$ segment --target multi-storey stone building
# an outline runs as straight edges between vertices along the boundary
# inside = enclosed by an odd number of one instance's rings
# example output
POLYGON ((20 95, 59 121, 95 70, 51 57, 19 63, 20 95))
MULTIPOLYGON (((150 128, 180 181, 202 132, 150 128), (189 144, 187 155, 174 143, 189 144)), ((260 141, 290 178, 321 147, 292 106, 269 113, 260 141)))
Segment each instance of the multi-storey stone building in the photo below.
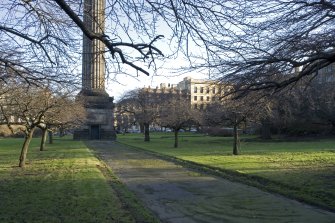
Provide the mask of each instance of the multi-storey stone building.
POLYGON ((177 89, 187 93, 189 96, 191 103, 191 104, 194 108, 201 109, 205 108, 208 104, 213 102, 219 99, 219 95, 223 94, 222 93, 220 84, 219 86, 215 81, 199 79, 195 79, 190 77, 185 77, 182 81, 178 83, 176 87, 177 89))
POLYGON ((159 87, 153 88, 148 87, 146 88, 153 92, 160 92, 164 93, 178 92, 188 97, 190 101, 191 106, 197 109, 204 109, 207 105, 221 99, 219 98, 226 92, 229 88, 228 86, 224 86, 212 80, 199 79, 195 79, 190 77, 185 77, 183 80, 176 84, 161 83, 159 87))

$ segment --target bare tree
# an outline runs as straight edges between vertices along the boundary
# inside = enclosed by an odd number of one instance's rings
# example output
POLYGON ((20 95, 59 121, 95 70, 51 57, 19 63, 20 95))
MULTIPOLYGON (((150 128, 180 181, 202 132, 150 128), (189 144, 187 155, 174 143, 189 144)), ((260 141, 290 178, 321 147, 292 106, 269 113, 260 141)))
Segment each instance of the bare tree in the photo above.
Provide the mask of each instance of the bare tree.
POLYGON ((116 128, 119 133, 124 133, 124 134, 128 132, 129 126, 130 128, 132 124, 135 124, 132 122, 134 117, 133 118, 133 113, 130 113, 126 111, 121 111, 117 110, 115 113, 116 115, 116 119, 117 123, 116 128))
POLYGON ((11 90, 3 99, 1 105, 1 113, 5 118, 9 127, 14 124, 21 124, 23 126, 20 130, 25 134, 25 139, 22 148, 20 158, 19 166, 24 168, 27 153, 29 146, 31 140, 34 132, 37 127, 42 127, 45 125, 44 118, 47 112, 53 107, 53 103, 50 103, 52 99, 50 91, 48 89, 44 89, 28 88, 23 85, 15 86, 11 86, 11 90), (11 118, 13 117, 20 122, 17 123, 11 118))
POLYGON ((149 128, 152 123, 156 120, 159 114, 160 103, 161 101, 161 93, 157 93, 153 92, 150 88, 144 88, 142 89, 138 89, 130 91, 124 95, 124 96, 117 104, 119 112, 132 114, 137 122, 144 127, 144 141, 150 141, 150 132, 149 128))
POLYGON ((78 57, 78 43, 77 38, 78 29, 73 25, 71 20, 67 18, 59 7, 52 1, 46 1, 42 3, 38 1, 5 0, 1 2, 0 7, 1 12, 0 17, 1 22, 0 27, 0 81, 5 81, 11 78, 19 78, 30 84, 40 84, 52 81, 67 83, 71 82, 72 84, 77 81, 74 72, 78 57))
POLYGON ((0 114, 3 118, 5 122, 12 131, 20 131, 24 133, 25 137, 21 152, 19 164, 20 167, 24 167, 27 154, 32 137, 36 128, 41 128, 43 131, 43 137, 42 137, 40 150, 44 150, 45 137, 45 133, 52 125, 58 127, 62 125, 67 125, 76 123, 84 117, 84 109, 82 104, 69 99, 69 95, 62 93, 54 94, 51 88, 47 87, 42 88, 33 86, 29 86, 26 82, 22 83, 18 82, 14 82, 15 84, 5 86, 8 90, 2 97, 0 101, 0 114), (12 125, 20 125, 21 128, 14 129, 12 125))
MULTIPOLYGON (((96 39, 103 42, 110 54, 105 56, 109 61, 108 65, 113 66, 111 72, 120 73, 119 63, 123 63, 142 73, 149 74, 138 62, 146 60, 150 66, 157 55, 162 55, 159 49, 153 45, 163 36, 156 34, 148 34, 154 32, 143 32, 155 22, 144 22, 149 12, 137 18, 143 11, 135 5, 140 3, 132 2, 108 1, 106 7, 106 22, 107 28, 105 33, 96 33, 89 28, 90 24, 85 24, 83 20, 84 11, 87 10, 86 2, 69 0, 47 0, 43 2, 37 1, 5 0, 0 5, 1 12, 0 17, 0 62, 0 80, 4 81, 8 78, 13 76, 24 80, 31 84, 38 84, 45 81, 70 82, 77 81, 72 74, 76 71, 81 53, 80 49, 82 33, 91 40, 96 39), (136 15, 126 14, 132 10, 136 11, 136 15)), ((91 16, 91 12, 84 12, 91 16)))
MULTIPOLYGON (((234 140, 233 147, 233 154, 237 156, 240 152, 239 145, 239 137, 238 128, 240 124, 246 121, 249 114, 249 110, 242 112, 241 105, 234 102, 229 102, 226 100, 224 104, 219 102, 211 104, 206 108, 206 114, 204 118, 204 124, 211 126, 233 126, 233 136, 234 140)), ((251 107, 250 110, 251 113, 251 107)))
POLYGON ((178 141, 178 134, 181 129, 194 125, 199 125, 201 118, 201 113, 199 110, 195 109, 191 106, 190 101, 187 96, 183 94, 178 91, 167 94, 164 101, 162 104, 160 111, 160 122, 162 126, 167 127, 172 129, 174 133, 174 147, 177 148, 179 144, 178 141))
POLYGON ((298 84, 294 89, 275 95, 272 101, 274 105, 273 116, 271 123, 278 129, 278 133, 294 136, 317 134, 334 134, 334 129, 335 105, 334 107, 335 97, 334 92, 332 89, 334 85, 334 81, 325 82, 318 79, 316 79, 311 82, 298 84))
POLYGON ((327 83, 329 84, 316 85, 312 88, 309 97, 310 95, 311 101, 311 105, 310 107, 312 111, 315 115, 320 121, 320 123, 325 123, 325 125, 329 125, 330 127, 330 131, 334 136, 335 134, 335 100, 334 83, 327 83))
MULTIPOLYGON (((74 64, 79 55, 82 32, 89 40, 98 40, 104 43, 109 54, 105 54, 109 72, 114 73, 127 72, 128 74, 133 72, 122 69, 122 63, 138 72, 148 75, 151 68, 156 68, 156 59, 164 55, 157 46, 159 41, 167 34, 165 42, 160 42, 160 45, 165 44, 164 50, 171 46, 171 54, 182 48, 184 42, 188 35, 185 28, 180 26, 182 24, 179 12, 184 6, 190 7, 194 13, 199 5, 185 4, 181 1, 176 4, 172 2, 148 1, 123 1, 107 0, 105 7, 105 32, 98 33, 90 29, 90 25, 84 23, 84 14, 94 21, 94 15, 88 11, 90 2, 67 0, 47 0, 42 3, 37 1, 6 0, 0 4, 1 11, 0 40, 0 66, 7 72, 1 73, 1 81, 12 75, 21 78, 32 84, 43 80, 64 81, 71 80, 73 72, 76 68, 74 64), (170 44, 174 42, 178 43, 174 47, 170 44)), ((191 28, 197 28, 193 22, 191 28)))
POLYGON ((240 152, 240 146, 239 133, 238 129, 242 123, 259 123, 264 117, 268 117, 271 113, 271 102, 264 96, 254 92, 249 94, 242 98, 234 99, 234 94, 229 98, 224 97, 221 101, 208 105, 206 109, 206 114, 204 117, 204 124, 211 126, 224 126, 233 127, 233 136, 234 140, 233 145, 233 154, 237 156, 240 152))
POLYGON ((232 30, 233 34, 226 37, 222 36, 218 40, 223 40, 221 43, 217 41, 217 50, 212 54, 212 58, 209 66, 217 70, 217 77, 223 81, 238 84, 236 91, 242 92, 266 89, 271 90, 275 92, 287 86, 292 86, 303 78, 307 78, 312 79, 319 74, 318 70, 335 62, 334 34, 335 14, 335 6, 334 1, 300 1, 286 0, 254 1, 243 1, 238 9, 239 25, 232 30))
MULTIPOLYGON (((172 1, 163 3, 159 1, 146 1, 145 3, 136 5, 144 11, 151 9, 158 14, 158 18, 164 21, 166 26, 173 30, 173 38, 179 40, 176 45, 190 61, 190 68, 211 70, 212 77, 239 86, 234 90, 242 92, 269 89, 276 91, 295 83, 304 77, 312 78, 318 74, 318 70, 330 64, 335 62, 334 35, 334 23, 335 5, 333 1, 323 1, 263 0, 259 1, 251 0, 234 2, 230 1, 215 0, 213 1, 172 1)), ((135 11, 133 15, 138 15, 135 11)))
MULTIPOLYGON (((159 32, 159 27, 171 28, 172 34, 168 39, 176 40, 176 44, 170 44, 175 50, 179 49, 189 59, 190 65, 187 69, 210 69, 213 78, 217 78, 224 82, 228 82, 237 86, 235 90, 241 92, 268 89, 275 91, 294 84, 304 77, 313 78, 321 68, 335 62, 334 31, 335 5, 333 1, 319 1, 267 0, 227 1, 223 0, 203 1, 156 1, 134 2, 130 5, 120 3, 120 8, 125 9, 132 21, 139 21, 143 28, 147 27, 143 14, 150 11, 154 29, 159 32)), ((143 33, 147 33, 153 29, 146 28, 143 33)))
POLYGON ((252 91, 264 89, 271 89, 275 91, 298 81, 303 77, 312 77, 318 75, 317 71, 335 61, 334 38, 334 20, 335 6, 333 1, 327 0, 317 1, 269 0, 253 0, 239 1, 217 0, 207 1, 203 0, 149 1, 125 1, 107 0, 105 5, 106 29, 104 33, 94 33, 83 21, 83 13, 86 8, 85 1, 63 0, 47 0, 42 3, 38 1, 5 0, 1 5, 0 46, 0 65, 6 72, 1 74, 2 81, 9 75, 15 75, 28 81, 55 80, 68 80, 71 68, 73 69, 73 60, 80 50, 78 38, 82 33, 91 40, 98 40, 104 43, 109 54, 105 54, 110 75, 125 72, 136 76, 140 73, 148 74, 160 64, 157 60, 163 56, 163 51, 166 57, 172 56, 177 57, 181 53, 190 63, 187 69, 209 69, 213 77, 239 86, 236 91, 252 91), (123 67, 129 67, 137 72, 129 71, 123 67))
MULTIPOLYGON (((78 99, 74 100, 72 92, 63 92, 59 90, 55 93, 53 93, 53 101, 52 99, 53 106, 49 110, 44 116, 44 125, 39 126, 42 130, 43 133, 41 142, 40 151, 44 150, 47 134, 49 131, 49 137, 52 137, 52 133, 56 130, 63 132, 67 130, 75 129, 76 128, 85 122, 86 118, 86 111, 84 107, 84 103, 78 99)), ((52 138, 48 140, 52 143, 52 138)))

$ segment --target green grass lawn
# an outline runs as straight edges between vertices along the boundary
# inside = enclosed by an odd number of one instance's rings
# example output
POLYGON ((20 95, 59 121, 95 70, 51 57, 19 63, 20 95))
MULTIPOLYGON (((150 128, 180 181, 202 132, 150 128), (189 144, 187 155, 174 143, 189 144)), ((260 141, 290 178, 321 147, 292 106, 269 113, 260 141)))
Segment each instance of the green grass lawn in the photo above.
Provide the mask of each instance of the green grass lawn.
MULTIPOLYGON (((294 198, 335 210, 335 139, 308 139, 296 141, 291 140, 287 141, 277 139, 262 141, 254 137, 242 137, 241 144, 241 155, 236 156, 232 155, 232 147, 233 141, 231 137, 213 137, 196 134, 184 133, 180 133, 180 144, 179 148, 173 148, 173 135, 170 133, 155 133, 151 135, 151 142, 144 142, 142 134, 135 134, 119 135, 117 140, 123 143, 162 154, 220 169, 223 171, 227 170, 236 177, 245 175, 249 177, 249 181, 259 181, 265 179, 262 188, 281 193, 294 198)), ((258 185, 250 182, 253 185, 258 185)))
MULTIPOLYGON (((105 177, 104 164, 96 158, 86 146, 81 142, 74 141, 70 139, 56 139, 52 145, 47 144, 46 151, 39 152, 39 139, 33 139, 32 143, 28 152, 26 169, 22 169, 17 166, 23 139, 0 139, 0 222, 6 223, 11 222, 26 222, 43 223, 47 222, 51 223, 64 222, 72 223, 81 222, 136 222, 136 217, 126 209, 124 203, 116 193, 115 188, 120 191, 122 186, 115 177, 113 182, 105 177), (110 185, 117 184, 116 188, 110 185)), ((110 171, 106 171, 111 175, 110 171)))

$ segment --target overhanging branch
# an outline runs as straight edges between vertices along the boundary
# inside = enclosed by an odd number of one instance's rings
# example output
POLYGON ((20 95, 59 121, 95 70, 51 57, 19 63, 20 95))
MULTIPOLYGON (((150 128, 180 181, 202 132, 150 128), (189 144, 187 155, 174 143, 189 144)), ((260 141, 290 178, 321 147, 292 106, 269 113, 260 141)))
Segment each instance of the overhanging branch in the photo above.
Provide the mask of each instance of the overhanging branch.
POLYGON ((76 24, 82 31, 85 36, 91 40, 95 39, 100 41, 104 43, 111 53, 113 58, 115 58, 115 54, 118 54, 121 59, 122 63, 126 64, 143 73, 149 76, 149 72, 145 70, 131 61, 127 60, 125 56, 123 51, 119 47, 121 46, 130 47, 138 51, 142 55, 145 60, 149 55, 153 55, 157 54, 163 56, 163 53, 157 48, 153 46, 154 41, 155 42, 164 36, 160 35, 156 36, 149 44, 143 44, 121 43, 113 43, 109 37, 109 36, 103 33, 97 33, 93 32, 89 29, 88 29, 84 23, 70 7, 64 0, 54 0, 60 7, 76 24), (144 51, 147 50, 147 52, 144 51))

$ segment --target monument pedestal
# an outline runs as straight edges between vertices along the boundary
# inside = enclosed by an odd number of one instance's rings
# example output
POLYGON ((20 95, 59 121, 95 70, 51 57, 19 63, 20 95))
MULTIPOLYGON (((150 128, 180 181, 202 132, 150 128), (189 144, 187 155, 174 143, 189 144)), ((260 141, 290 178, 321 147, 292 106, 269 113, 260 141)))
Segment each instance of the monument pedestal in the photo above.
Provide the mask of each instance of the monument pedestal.
POLYGON ((98 94, 89 94, 81 92, 79 96, 83 98, 85 102, 85 105, 87 113, 87 120, 85 124, 82 128, 75 131, 73 136, 74 140, 116 140, 116 133, 114 129, 114 123, 113 110, 114 106, 113 101, 113 97, 109 97, 108 93, 98 94))

